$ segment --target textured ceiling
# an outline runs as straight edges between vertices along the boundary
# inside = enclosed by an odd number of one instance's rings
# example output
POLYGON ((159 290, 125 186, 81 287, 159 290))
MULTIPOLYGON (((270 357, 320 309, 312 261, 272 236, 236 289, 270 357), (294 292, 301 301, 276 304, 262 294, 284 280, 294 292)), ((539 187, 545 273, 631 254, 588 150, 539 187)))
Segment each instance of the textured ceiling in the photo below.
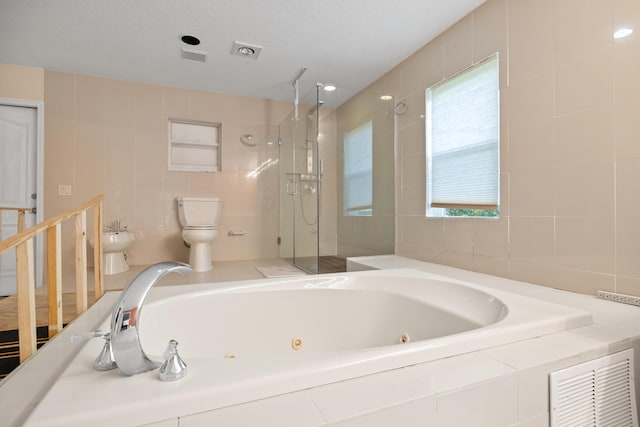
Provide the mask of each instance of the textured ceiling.
POLYGON ((308 69, 301 79, 301 94, 308 92, 318 82, 333 83, 342 88, 360 90, 381 76, 469 12, 482 4, 483 0, 137 0, 0 0, 0 62, 77 73, 277 100, 291 100, 293 96, 292 81, 304 66, 308 69), (194 34, 203 42, 195 48, 207 52, 206 63, 181 59, 180 49, 187 46, 180 41, 181 34, 194 34), (232 43, 236 40, 264 47, 257 60, 231 55, 232 43))

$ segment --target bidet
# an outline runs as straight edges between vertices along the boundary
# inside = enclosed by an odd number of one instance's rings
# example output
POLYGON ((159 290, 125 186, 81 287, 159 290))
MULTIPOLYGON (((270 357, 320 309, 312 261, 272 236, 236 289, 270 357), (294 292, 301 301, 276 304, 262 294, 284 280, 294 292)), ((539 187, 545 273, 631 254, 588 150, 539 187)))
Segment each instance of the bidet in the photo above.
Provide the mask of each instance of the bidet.
MULTIPOLYGON (((126 227, 121 231, 110 231, 102 233, 102 247, 104 255, 104 274, 108 275, 120 273, 128 271, 129 267, 125 255, 125 251, 133 245, 135 239, 134 234, 129 232, 126 227)), ((89 243, 93 247, 95 247, 95 242, 92 238, 89 243)))

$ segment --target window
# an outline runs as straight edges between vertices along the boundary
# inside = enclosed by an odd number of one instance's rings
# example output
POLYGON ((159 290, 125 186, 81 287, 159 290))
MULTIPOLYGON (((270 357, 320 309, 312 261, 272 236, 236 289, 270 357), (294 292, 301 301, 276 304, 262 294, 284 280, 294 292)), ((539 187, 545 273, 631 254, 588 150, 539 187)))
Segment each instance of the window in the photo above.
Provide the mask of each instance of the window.
POLYGON ((498 54, 496 54, 455 76, 427 89, 426 93, 427 111, 426 129, 427 143, 427 216, 499 216, 499 144, 500 122, 498 54))
POLYGON ((372 122, 368 122, 346 133, 344 139, 344 156, 343 207, 344 215, 349 216, 371 216, 373 208, 372 203, 372 167, 373 163, 372 148, 372 122))
POLYGON ((169 119, 169 170, 176 171, 207 172, 216 172, 221 170, 221 124, 215 123, 193 122, 169 119))

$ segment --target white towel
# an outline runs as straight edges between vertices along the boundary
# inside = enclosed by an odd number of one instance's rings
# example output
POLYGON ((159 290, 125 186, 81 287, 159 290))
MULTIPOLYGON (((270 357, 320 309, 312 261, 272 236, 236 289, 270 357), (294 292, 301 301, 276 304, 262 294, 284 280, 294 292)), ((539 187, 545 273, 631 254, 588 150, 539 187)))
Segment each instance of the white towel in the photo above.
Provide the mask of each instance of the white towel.
POLYGON ((305 273, 293 266, 285 266, 280 265, 276 266, 256 267, 256 270, 261 273, 264 277, 269 278, 306 275, 305 273))

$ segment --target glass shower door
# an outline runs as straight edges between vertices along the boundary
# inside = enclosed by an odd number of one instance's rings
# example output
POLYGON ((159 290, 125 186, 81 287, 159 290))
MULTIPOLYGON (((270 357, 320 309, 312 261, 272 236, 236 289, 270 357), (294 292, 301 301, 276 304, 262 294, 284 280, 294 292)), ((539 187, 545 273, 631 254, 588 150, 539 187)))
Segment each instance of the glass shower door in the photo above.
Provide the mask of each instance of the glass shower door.
POLYGON ((278 192, 279 196, 279 235, 278 239, 279 255, 278 257, 294 265, 295 249, 294 231, 295 229, 295 210, 294 198, 297 191, 297 185, 290 172, 294 171, 295 159, 295 152, 293 151, 295 135, 295 126, 294 115, 292 111, 279 126, 279 188, 278 192))
POLYGON ((309 273, 319 273, 319 222, 318 217, 319 207, 320 185, 317 136, 318 130, 318 107, 316 90, 312 90, 299 104, 297 114, 295 110, 280 124, 280 244, 279 248, 280 258, 309 273))

